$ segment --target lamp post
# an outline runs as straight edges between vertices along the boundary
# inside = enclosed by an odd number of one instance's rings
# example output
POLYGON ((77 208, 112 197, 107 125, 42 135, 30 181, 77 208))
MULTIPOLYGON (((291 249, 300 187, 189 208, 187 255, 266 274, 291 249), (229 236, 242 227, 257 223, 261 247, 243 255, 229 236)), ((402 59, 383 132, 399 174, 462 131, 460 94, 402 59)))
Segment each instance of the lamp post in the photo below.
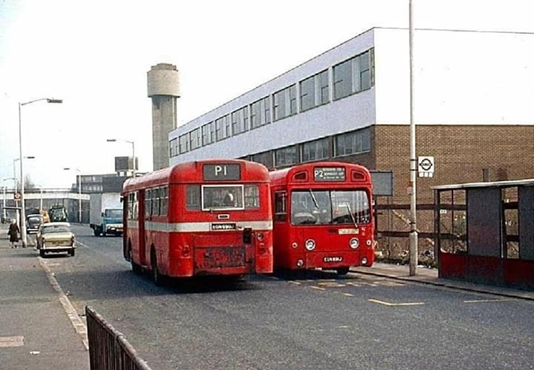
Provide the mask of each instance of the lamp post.
POLYGON ((78 194, 79 196, 79 206, 78 204, 79 210, 79 220, 78 218, 79 223, 82 223, 82 207, 81 188, 81 171, 77 168, 73 168, 67 167, 63 169, 66 171, 75 170, 77 173, 78 194))
POLYGON ((409 275, 412 276, 416 275, 416 270, 418 262, 418 235, 416 223, 416 204, 417 200, 416 193, 416 187, 417 169, 418 167, 416 153, 416 128, 414 116, 415 109, 414 100, 414 51, 414 37, 413 0, 409 0, 409 59, 410 81, 410 167, 410 186, 412 190, 411 194, 410 211, 410 250, 409 275))
POLYGON ((131 144, 132 148, 133 165, 132 172, 132 177, 136 178, 136 167, 135 148, 135 143, 132 141, 117 139, 107 139, 107 142, 116 142, 120 141, 125 142, 131 144))
POLYGON ((22 122, 21 111, 22 106, 30 104, 41 101, 45 101, 48 103, 62 103, 62 100, 58 99, 46 98, 42 98, 20 103, 20 101, 18 105, 19 121, 19 157, 20 161, 21 195, 21 223, 20 227, 22 240, 22 245, 24 249, 27 245, 27 240, 25 218, 24 188, 24 180, 23 161, 24 163, 22 140, 22 122))
MULTIPOLYGON (((7 186, 3 185, 3 219, 5 222, 6 218, 6 209, 5 211, 6 203, 6 190, 7 186)), ((12 177, 14 178, 5 178, 1 181, 3 182, 11 180, 15 181, 14 182, 14 189, 16 186, 16 181, 17 181, 16 177, 12 177)), ((14 191, 15 193, 15 190, 14 191)))

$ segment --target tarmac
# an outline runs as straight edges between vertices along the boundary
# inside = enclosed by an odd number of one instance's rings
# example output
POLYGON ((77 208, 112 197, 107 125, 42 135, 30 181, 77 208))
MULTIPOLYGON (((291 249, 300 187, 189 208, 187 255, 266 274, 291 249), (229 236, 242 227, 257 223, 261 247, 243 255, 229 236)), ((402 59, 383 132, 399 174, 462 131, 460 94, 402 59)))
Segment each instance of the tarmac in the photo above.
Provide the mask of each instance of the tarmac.
MULTIPOLYGON (((87 343, 83 341, 86 328, 79 319, 68 299, 62 291, 52 274, 41 262, 37 252, 33 247, 23 248, 12 249, 7 236, 7 225, 0 225, 0 369, 11 370, 55 369, 70 370, 89 369, 89 353, 87 349, 87 343)), ((409 276, 409 266, 379 263, 375 263, 372 268, 362 267, 352 268, 351 272, 446 288, 521 299, 534 300, 534 292, 508 288, 481 285, 459 281, 440 279, 437 270, 419 266, 415 276, 409 276)))

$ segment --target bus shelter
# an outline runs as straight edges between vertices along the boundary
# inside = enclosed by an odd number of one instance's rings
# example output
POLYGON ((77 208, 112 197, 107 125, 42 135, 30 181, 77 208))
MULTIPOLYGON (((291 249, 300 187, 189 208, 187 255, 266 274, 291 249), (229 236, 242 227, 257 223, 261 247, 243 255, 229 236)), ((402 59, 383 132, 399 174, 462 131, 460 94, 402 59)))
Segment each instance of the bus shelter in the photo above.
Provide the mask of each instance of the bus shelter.
POLYGON ((439 278, 458 279, 476 283, 534 289, 534 179, 523 180, 446 185, 434 187, 435 209, 435 243, 438 254, 439 278))

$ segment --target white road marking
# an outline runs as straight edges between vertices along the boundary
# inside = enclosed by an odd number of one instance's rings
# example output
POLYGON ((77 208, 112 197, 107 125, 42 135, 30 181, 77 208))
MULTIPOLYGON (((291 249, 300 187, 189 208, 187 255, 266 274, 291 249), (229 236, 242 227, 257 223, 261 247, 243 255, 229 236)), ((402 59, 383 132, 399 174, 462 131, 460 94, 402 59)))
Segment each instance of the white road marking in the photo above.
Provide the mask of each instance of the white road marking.
POLYGON ((318 290, 322 290, 323 291, 327 289, 317 286, 310 286, 310 288, 318 290))
POLYGON ((0 347, 16 347, 23 346, 24 344, 24 337, 22 336, 13 336, 9 337, 0 337, 0 347))
POLYGON ((54 289, 59 295, 59 299, 61 304, 63 308, 70 320, 77 334, 80 335, 83 345, 87 351, 89 349, 87 333, 87 328, 79 316, 74 307, 63 291, 50 269, 45 260, 40 257, 38 257, 39 262, 46 274, 51 284, 54 289))
POLYGON ((369 299, 370 302, 376 303, 387 306, 414 306, 423 305, 426 303, 422 302, 417 302, 397 303, 392 303, 378 300, 374 299, 369 299))
POLYGON ((462 301, 465 303, 481 303, 498 302, 511 301, 511 299, 485 299, 481 300, 470 300, 462 301))

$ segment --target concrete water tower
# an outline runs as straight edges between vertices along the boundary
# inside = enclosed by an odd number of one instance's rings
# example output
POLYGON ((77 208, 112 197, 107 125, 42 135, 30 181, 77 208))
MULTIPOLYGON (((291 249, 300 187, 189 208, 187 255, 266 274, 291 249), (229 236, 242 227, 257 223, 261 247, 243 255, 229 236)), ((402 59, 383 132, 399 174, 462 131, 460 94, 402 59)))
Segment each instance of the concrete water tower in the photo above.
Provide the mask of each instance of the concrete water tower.
POLYGON ((168 134, 177 127, 176 100, 180 97, 179 88, 179 74, 176 65, 161 63, 151 67, 151 70, 147 72, 148 90, 148 95, 152 100, 153 143, 153 171, 164 168, 169 167, 169 147, 168 134))

